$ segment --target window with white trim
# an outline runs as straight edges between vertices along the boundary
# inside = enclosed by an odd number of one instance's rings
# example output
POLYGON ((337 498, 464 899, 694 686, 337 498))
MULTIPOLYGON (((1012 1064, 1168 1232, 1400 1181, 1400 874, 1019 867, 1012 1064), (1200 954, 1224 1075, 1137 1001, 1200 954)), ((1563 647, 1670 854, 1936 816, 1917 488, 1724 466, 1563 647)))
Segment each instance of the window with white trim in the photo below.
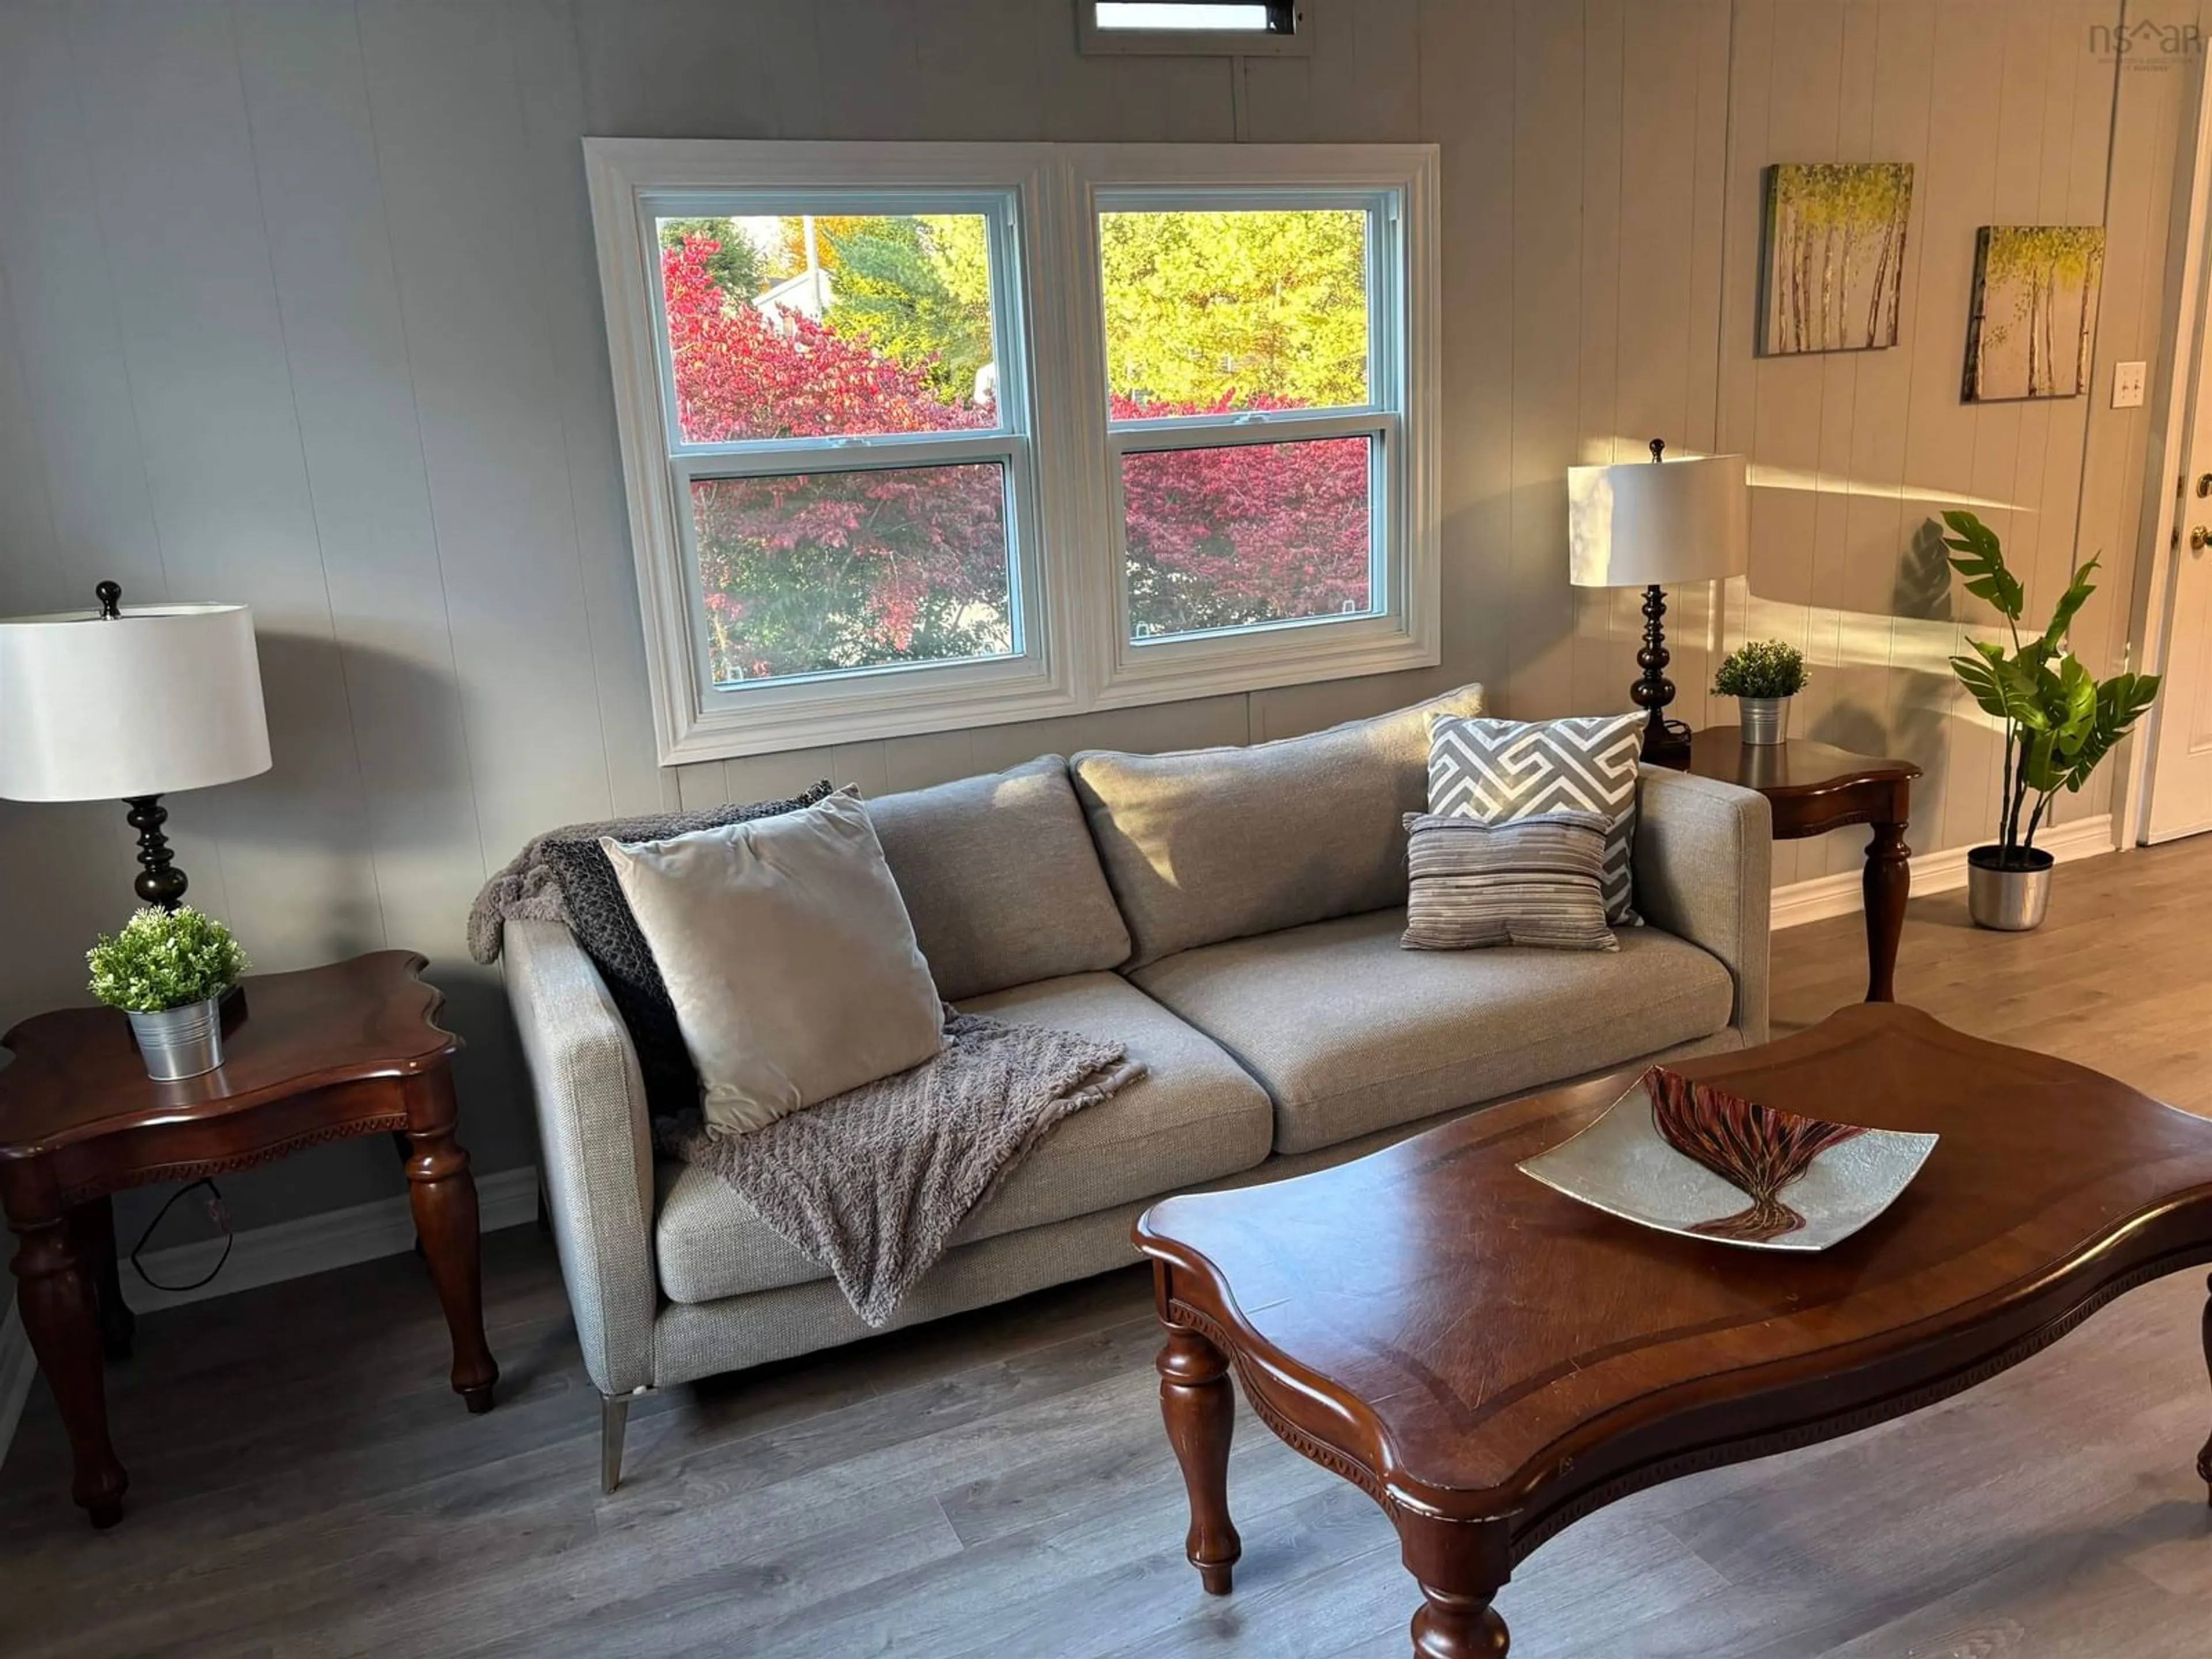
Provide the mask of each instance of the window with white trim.
POLYGON ((930 145, 586 141, 661 761, 676 763, 1425 665, 1437 661, 1435 150, 1428 147, 930 145))

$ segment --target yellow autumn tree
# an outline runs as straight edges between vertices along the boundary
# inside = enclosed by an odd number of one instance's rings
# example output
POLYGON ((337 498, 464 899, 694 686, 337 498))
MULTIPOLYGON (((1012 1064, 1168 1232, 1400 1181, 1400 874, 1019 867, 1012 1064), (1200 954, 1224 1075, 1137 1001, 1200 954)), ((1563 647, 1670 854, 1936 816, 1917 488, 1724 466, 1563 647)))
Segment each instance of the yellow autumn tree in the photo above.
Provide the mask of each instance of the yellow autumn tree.
POLYGON ((1366 215, 1359 210, 1109 212, 1100 216, 1099 235, 1110 389, 1139 403, 1266 399, 1315 407, 1360 404, 1367 400, 1366 215))

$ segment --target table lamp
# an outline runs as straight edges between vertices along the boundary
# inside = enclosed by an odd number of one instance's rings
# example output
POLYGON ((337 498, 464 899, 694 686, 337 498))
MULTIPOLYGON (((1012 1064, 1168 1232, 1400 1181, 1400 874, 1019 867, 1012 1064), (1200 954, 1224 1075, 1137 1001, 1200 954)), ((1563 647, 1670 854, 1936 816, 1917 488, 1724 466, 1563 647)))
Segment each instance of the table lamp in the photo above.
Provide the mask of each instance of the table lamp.
POLYGON ((1578 586, 1644 587, 1644 644, 1636 660, 1644 672, 1630 690, 1633 703, 1648 712, 1640 756, 1647 763, 1686 765, 1692 734, 1685 723, 1665 717, 1677 689, 1663 672, 1670 659, 1664 643, 1665 586, 1741 575, 1747 569, 1749 518, 1746 461, 1741 454, 1664 461, 1664 440, 1653 439, 1649 462, 1571 467, 1568 478, 1571 582, 1578 586))
POLYGON ((121 610, 119 585, 104 580, 96 586, 97 611, 0 619, 0 797, 32 801, 123 800, 140 840, 135 890, 142 902, 174 910, 188 888, 161 828, 167 818, 161 795, 235 781, 268 769, 271 763, 251 613, 243 605, 168 604, 121 610))

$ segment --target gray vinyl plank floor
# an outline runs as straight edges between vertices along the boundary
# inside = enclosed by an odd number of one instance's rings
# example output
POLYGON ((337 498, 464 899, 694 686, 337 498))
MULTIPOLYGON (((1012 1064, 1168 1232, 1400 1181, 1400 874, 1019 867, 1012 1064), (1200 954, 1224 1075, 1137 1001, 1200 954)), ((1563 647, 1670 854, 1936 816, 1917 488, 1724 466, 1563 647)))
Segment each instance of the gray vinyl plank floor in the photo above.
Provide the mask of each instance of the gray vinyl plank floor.
MULTIPOLYGON (((1133 1270, 926 1328, 644 1402, 621 1492, 603 1498, 593 1486, 596 1420, 548 1245, 526 1228, 489 1238, 486 1282, 507 1380, 497 1411, 472 1420, 445 1389, 439 1316, 416 1262, 402 1257, 146 1318, 137 1357, 112 1373, 116 1436, 134 1480, 125 1523, 95 1536, 69 1506, 60 1426, 40 1390, 0 1474, 0 1654, 22 1659, 136 1656, 750 1656, 789 1659, 908 1653, 934 1659, 1159 1659, 1402 1655, 1414 1595, 1387 1524, 1364 1498, 1240 1416, 1231 1486, 1247 1550, 1231 1598, 1206 1598, 1182 1557, 1182 1493, 1157 1418, 1147 1284, 1133 1270)), ((2136 1291, 2022 1367, 1929 1412, 1824 1446, 1686 1480, 1601 1511, 1538 1551, 1499 1600, 1522 1659, 2159 1659, 2212 1651, 2212 1516, 2191 1463, 2212 1419, 2197 1329, 2203 1289, 2188 1275, 2136 1291)))

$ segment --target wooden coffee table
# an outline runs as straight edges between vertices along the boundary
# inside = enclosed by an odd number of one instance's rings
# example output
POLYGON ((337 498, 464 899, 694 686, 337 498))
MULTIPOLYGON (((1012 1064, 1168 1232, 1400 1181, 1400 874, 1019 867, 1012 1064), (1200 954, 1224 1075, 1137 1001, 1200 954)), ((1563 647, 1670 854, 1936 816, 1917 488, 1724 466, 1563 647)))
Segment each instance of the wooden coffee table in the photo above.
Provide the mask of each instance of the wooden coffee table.
MULTIPOLYGON (((1620 1095, 1633 1073, 1572 1086, 1474 1115, 1346 1165, 1270 1185, 1165 1200, 1138 1221, 1134 1238, 1155 1263, 1164 1413, 1191 1499, 1188 1553, 1209 1592, 1226 1594, 1240 1550, 1225 1492, 1235 1370, 1255 1413, 1294 1449, 1366 1490, 1394 1522, 1424 1601, 1412 1620, 1414 1652, 1435 1659, 1505 1654, 1507 1629, 1490 1603, 1518 1561, 1568 1524, 1632 1492, 1696 1471, 1809 1444, 1919 1409, 1996 1375, 2064 1334, 2107 1301, 2154 1278, 2212 1261, 2212 1126, 2083 1067, 1968 1037, 1905 1006, 1869 1002, 1785 1040, 1679 1068, 1771 1106, 1832 1120, 1940 1133, 1943 1139, 1907 1192, 1866 1231, 1817 1255, 1756 1251, 1663 1235, 1591 1210, 1517 1172, 1516 1163, 1573 1134, 1620 1095)), ((2212 1443, 2197 1468, 2212 1480, 2212 1443)))

